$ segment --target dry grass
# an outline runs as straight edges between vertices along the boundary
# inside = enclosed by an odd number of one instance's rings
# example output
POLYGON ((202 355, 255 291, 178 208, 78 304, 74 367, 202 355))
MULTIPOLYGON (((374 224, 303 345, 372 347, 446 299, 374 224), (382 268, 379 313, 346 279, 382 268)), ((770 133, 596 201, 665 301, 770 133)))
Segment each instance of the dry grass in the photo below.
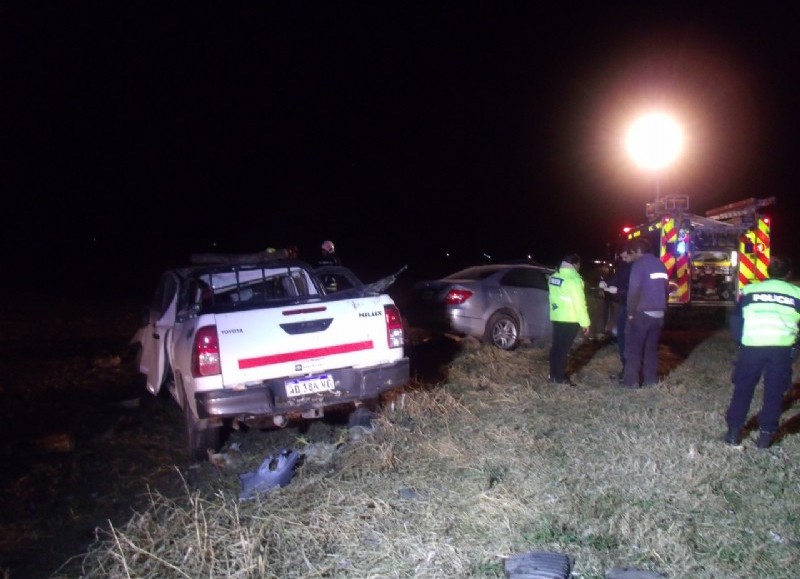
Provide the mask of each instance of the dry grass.
MULTIPOLYGON (((751 440, 738 449, 721 444, 733 349, 724 332, 703 342, 656 390, 627 391, 616 387, 617 355, 614 346, 602 347, 574 377, 578 388, 546 384, 547 350, 530 346, 508 353, 466 340, 445 384, 408 392, 403 407, 379 415, 377 432, 355 440, 317 425, 301 436, 295 431, 249 433, 240 439, 244 453, 238 470, 225 472, 206 464, 187 475, 186 495, 176 501, 153 492, 148 510, 135 516, 124 528, 108 528, 83 561, 84 577, 188 578, 257 577, 503 577, 503 557, 530 550, 562 551, 575 557, 575 577, 600 578, 614 566, 639 567, 672 577, 759 578, 796 577, 800 557, 800 436, 790 435, 768 451, 756 451, 751 440), (249 502, 238 502, 238 473, 255 469, 265 455, 287 445, 308 450, 322 446, 336 450, 321 460, 305 460, 290 485, 249 502)), ((784 421, 798 412, 796 407, 784 413, 784 421)))

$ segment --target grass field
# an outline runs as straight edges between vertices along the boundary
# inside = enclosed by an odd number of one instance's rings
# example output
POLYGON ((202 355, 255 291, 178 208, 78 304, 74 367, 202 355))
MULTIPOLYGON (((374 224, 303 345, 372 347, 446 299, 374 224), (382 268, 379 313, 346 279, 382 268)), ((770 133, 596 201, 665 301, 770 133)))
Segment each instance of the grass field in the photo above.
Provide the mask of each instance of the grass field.
MULTIPOLYGON (((611 344, 598 349, 573 377, 578 387, 547 384, 547 349, 529 345, 509 353, 465 339, 445 381, 432 387, 412 387, 381 411, 370 433, 315 422, 309 430, 235 433, 229 442, 239 444, 242 453, 226 452, 236 462, 230 469, 204 464, 191 473, 184 496, 168 498, 153 491, 149 509, 134 516, 126 526, 106 528, 83 562, 84 577, 188 578, 259 577, 343 577, 376 578, 503 577, 504 557, 529 551, 551 551, 574 556, 573 577, 602 579, 614 566, 649 570, 671 578, 787 578, 800 576, 800 418, 797 387, 789 393, 781 440, 767 452, 755 449, 753 434, 738 448, 720 442, 731 388, 729 381, 735 349, 724 331, 705 339, 653 389, 634 391, 620 389, 612 377, 618 370, 617 351, 611 344), (307 455, 290 484, 251 501, 240 502, 238 473, 256 470, 265 456, 289 446, 307 455)), ((752 413, 761 401, 758 388, 752 413)))

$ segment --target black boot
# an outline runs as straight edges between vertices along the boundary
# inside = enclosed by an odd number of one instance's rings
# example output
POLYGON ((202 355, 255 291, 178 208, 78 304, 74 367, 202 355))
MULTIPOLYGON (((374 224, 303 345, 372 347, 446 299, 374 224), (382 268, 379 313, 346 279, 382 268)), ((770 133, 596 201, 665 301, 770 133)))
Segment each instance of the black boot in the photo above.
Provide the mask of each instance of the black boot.
POLYGON ((773 432, 761 431, 758 438, 757 443, 757 449, 767 449, 772 445, 773 432))
POLYGON ((729 427, 728 430, 723 439, 724 442, 731 445, 736 446, 740 445, 742 439, 741 432, 741 428, 735 428, 729 427))

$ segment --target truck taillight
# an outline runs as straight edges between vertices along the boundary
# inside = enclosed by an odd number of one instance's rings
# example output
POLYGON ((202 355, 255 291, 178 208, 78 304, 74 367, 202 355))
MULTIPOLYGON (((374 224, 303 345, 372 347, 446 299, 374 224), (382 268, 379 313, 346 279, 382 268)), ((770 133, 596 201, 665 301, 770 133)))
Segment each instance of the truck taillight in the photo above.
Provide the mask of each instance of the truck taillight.
POLYGON ((196 378, 219 374, 221 372, 220 363, 219 343, 217 333, 216 326, 212 325, 200 328, 196 333, 192 351, 192 375, 196 378))
POLYGON ((473 294, 473 292, 466 290, 451 289, 446 295, 443 302, 447 305, 458 305, 462 304, 468 300, 473 294))
POLYGON ((389 348, 393 348, 402 347, 404 343, 404 335, 402 318, 397 307, 393 305, 385 305, 384 307, 388 344, 389 348))

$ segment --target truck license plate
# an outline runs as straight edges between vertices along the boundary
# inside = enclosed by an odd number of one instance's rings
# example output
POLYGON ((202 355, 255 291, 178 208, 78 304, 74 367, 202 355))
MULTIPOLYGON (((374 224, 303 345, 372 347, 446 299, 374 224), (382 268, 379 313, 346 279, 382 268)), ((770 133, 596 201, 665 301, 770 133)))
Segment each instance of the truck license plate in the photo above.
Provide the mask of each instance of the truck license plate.
POLYGON ((289 397, 301 396, 318 392, 331 391, 335 390, 335 383, 331 375, 319 375, 315 376, 294 379, 285 381, 286 395, 289 397))

